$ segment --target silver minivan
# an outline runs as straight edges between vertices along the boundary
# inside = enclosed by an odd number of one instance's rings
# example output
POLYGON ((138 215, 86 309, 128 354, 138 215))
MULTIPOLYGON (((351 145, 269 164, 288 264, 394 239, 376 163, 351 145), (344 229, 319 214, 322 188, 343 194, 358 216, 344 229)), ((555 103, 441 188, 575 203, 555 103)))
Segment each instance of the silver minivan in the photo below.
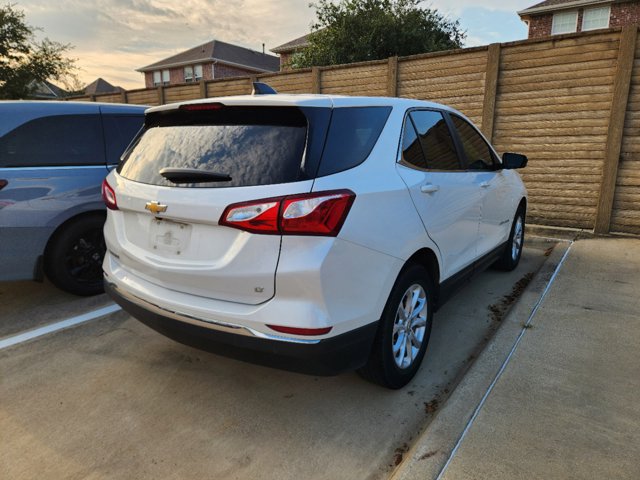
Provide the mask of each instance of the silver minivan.
POLYGON ((41 280, 45 274, 59 288, 78 295, 92 295, 103 291, 101 265, 105 250, 102 229, 105 218, 105 210, 100 191, 102 180, 118 162, 121 155, 143 124, 145 106, 72 102, 2 101, 0 107, 0 281, 26 280, 30 279, 41 280))

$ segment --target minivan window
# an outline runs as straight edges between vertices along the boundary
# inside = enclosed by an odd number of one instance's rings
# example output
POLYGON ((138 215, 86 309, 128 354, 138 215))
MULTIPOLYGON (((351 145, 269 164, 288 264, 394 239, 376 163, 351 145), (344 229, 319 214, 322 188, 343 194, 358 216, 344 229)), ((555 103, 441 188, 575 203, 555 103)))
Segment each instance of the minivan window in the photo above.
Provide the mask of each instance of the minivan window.
POLYGON ((157 185, 183 187, 204 187, 209 188, 251 186, 284 183, 300 180, 304 176, 301 171, 302 159, 305 148, 307 127, 304 115, 296 108, 228 108, 222 107, 218 110, 204 111, 173 111, 166 113, 151 114, 146 121, 146 130, 118 167, 118 173, 124 177, 138 182, 157 185), (231 178, 214 182, 182 183, 176 184, 161 175, 160 171, 166 167, 203 170, 231 178))
POLYGON ((135 136, 143 126, 144 118, 143 114, 137 115, 116 115, 103 113, 102 115, 105 140, 107 163, 112 165, 118 163, 122 154, 135 136))
POLYGON ((384 127, 392 109, 391 107, 345 107, 333 109, 330 126, 318 176, 324 176, 340 172, 354 167, 362 163, 368 157, 377 141, 384 127))
POLYGON ((36 118, 20 125, 0 137, 0 167, 68 166, 97 165, 105 165, 104 148, 99 115, 59 115, 36 118))
POLYGON ((436 170, 462 170, 455 147, 449 128, 441 112, 425 110, 418 110, 410 112, 410 117, 414 124, 418 134, 424 155, 426 168, 436 170))
POLYGON ((471 170, 492 170, 494 166, 493 156, 491 150, 480 134, 466 121, 456 115, 450 115, 454 124, 463 147, 468 164, 467 168, 471 170))

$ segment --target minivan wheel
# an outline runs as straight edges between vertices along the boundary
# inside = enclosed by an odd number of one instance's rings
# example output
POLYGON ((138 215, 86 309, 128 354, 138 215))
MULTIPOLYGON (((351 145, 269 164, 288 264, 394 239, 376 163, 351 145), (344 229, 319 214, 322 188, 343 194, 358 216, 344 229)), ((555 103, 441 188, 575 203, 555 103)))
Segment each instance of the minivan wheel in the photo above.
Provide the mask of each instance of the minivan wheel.
POLYGON ((513 221, 512 226, 505 250, 499 260, 494 263, 493 267, 499 270, 508 271, 514 270, 518 265, 521 257, 524 244, 525 226, 525 218, 523 209, 521 207, 517 212, 513 221))
POLYGON ((426 269, 419 265, 412 265, 401 272, 386 303, 369 359, 366 365, 357 372, 366 379, 391 389, 399 389, 406 385, 415 375, 419 368, 425 354, 432 327, 434 289, 431 277, 426 269))
POLYGON ((75 219, 62 227, 60 231, 56 232, 46 249, 44 263, 46 275, 55 286, 70 293, 83 296, 95 295, 103 292, 103 278, 102 263, 106 249, 103 234, 103 228, 106 217, 102 214, 96 214, 75 219))

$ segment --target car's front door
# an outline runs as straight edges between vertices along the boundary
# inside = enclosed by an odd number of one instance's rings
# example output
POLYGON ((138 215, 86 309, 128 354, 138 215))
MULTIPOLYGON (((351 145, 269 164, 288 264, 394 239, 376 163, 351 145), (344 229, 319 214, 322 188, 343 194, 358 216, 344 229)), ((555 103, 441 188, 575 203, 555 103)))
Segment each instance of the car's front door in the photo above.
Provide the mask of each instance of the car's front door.
POLYGON ((410 190, 411 196, 428 234, 439 247, 442 259, 441 280, 446 279, 473 263, 476 257, 476 246, 481 210, 481 195, 471 176, 464 171, 449 126, 442 113, 436 110, 413 110, 405 118, 401 157, 397 165, 397 170, 410 190))
POLYGON ((509 200, 509 186, 498 160, 487 143, 477 130, 469 122, 454 114, 450 116, 465 156, 468 175, 479 190, 482 196, 482 205, 477 248, 477 253, 479 257, 490 252, 507 241, 514 213, 512 204, 509 200))

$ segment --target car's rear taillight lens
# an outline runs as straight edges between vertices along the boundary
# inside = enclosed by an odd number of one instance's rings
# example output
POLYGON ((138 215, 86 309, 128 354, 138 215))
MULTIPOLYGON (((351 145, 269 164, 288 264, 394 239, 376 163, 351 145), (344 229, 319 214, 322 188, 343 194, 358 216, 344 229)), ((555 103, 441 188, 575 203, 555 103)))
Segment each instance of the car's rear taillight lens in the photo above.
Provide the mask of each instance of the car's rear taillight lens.
POLYGON ((278 215, 282 198, 274 198, 248 202, 239 203, 228 206, 223 213, 219 221, 219 225, 224 225, 254 233, 271 234, 279 234, 278 223, 278 215))
POLYGON ((118 210, 118 207, 115 193, 113 189, 109 184, 105 178, 102 183, 101 191, 103 200, 107 208, 114 210, 118 210))
POLYGON ((270 234, 295 235, 337 236, 344 222, 355 199, 356 194, 349 190, 337 190, 258 200, 234 204, 227 207, 219 220, 219 224, 255 233, 270 234))
POLYGON ((8 181, 3 179, 0 179, 0 190, 5 187, 8 183, 8 181))
POLYGON ((332 327, 316 328, 305 328, 291 327, 272 325, 266 325, 270 328, 275 331, 282 333, 297 335, 306 336, 314 336, 323 335, 329 333, 332 329, 332 327))

